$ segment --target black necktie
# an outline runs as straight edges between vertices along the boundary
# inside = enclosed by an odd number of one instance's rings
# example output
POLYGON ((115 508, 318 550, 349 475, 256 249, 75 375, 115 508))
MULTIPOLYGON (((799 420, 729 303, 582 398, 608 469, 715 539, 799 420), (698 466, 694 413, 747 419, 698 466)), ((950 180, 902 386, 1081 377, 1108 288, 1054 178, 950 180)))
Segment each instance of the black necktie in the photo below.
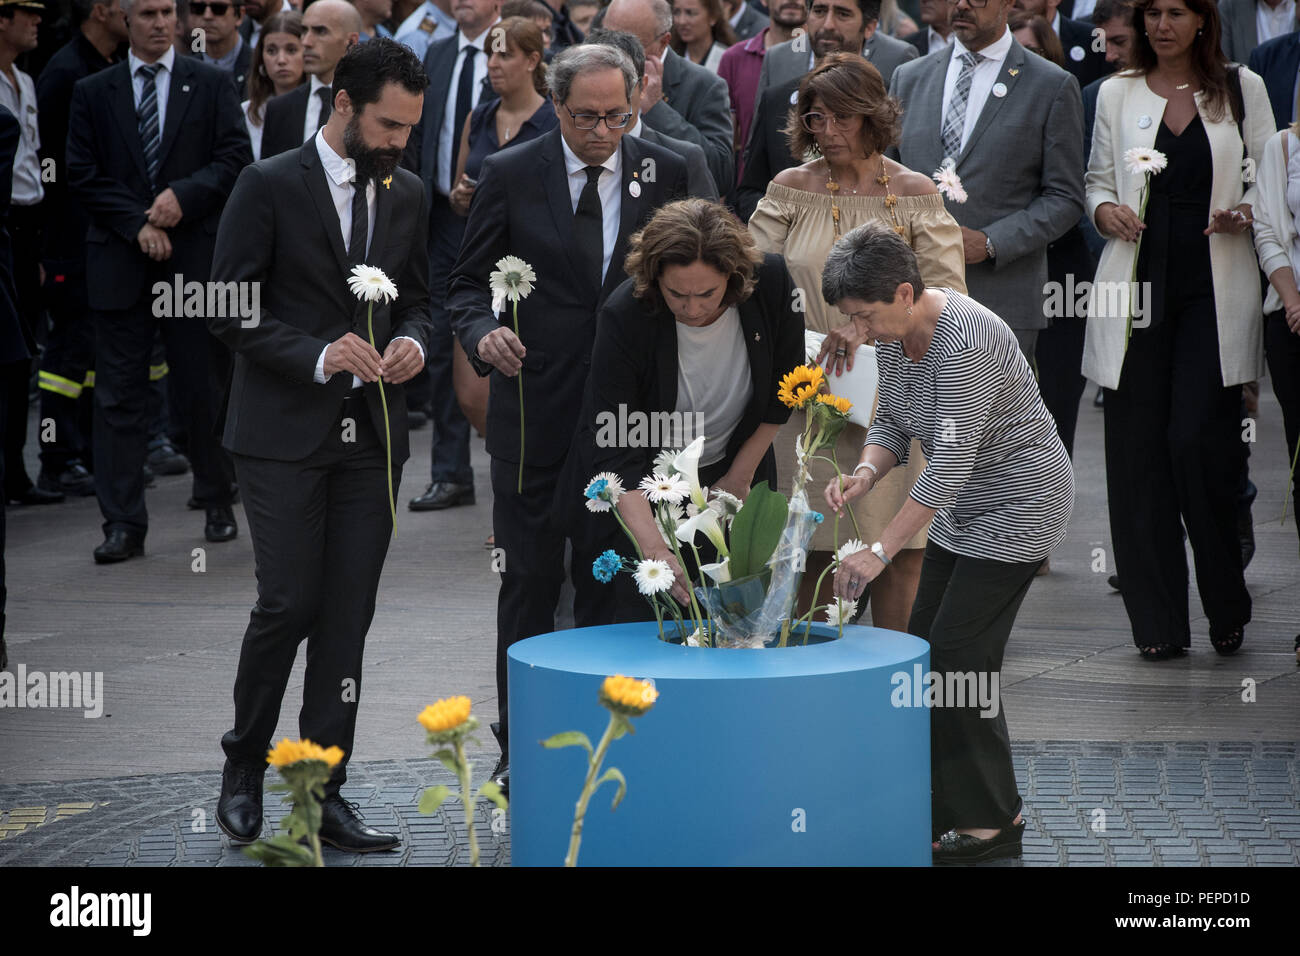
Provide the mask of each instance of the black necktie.
POLYGON ((585 166, 587 181, 583 188, 575 211, 574 230, 578 247, 588 260, 589 274, 593 276, 597 289, 601 286, 604 255, 603 211, 598 190, 598 182, 604 166, 585 166))
POLYGON ((317 89, 317 94, 321 99, 321 105, 317 128, 318 130, 325 125, 332 111, 332 86, 324 86, 317 89))
POLYGON ((449 189, 456 186, 455 177, 462 132, 466 118, 473 106, 473 80, 478 49, 472 45, 464 48, 464 55, 458 82, 455 107, 453 118, 451 160, 449 170, 449 189))
POLYGON ((366 246, 368 227, 368 210, 366 196, 366 185, 364 181, 357 180, 353 182, 354 192, 352 202, 352 218, 348 254, 348 263, 350 267, 364 263, 366 254, 366 246))

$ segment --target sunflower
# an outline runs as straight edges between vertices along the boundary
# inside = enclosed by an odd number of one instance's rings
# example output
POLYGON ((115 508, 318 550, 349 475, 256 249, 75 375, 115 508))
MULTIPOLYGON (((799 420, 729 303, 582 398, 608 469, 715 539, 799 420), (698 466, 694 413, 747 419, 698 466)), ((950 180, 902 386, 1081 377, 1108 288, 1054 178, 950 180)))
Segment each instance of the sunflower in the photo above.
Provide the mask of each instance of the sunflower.
POLYGON ((651 681, 640 680, 621 675, 615 675, 606 678, 602 685, 600 693, 600 702, 609 709, 630 716, 640 716, 652 707, 659 695, 651 681))
POLYGON ((816 401, 831 407, 840 413, 847 415, 852 407, 852 402, 843 397, 829 394, 817 394, 816 401))
POLYGON ((303 761, 312 760, 322 761, 332 768, 342 760, 344 753, 338 746, 324 748, 307 739, 293 740, 285 738, 268 751, 267 762, 273 766, 281 768, 303 761))
POLYGON ((825 382, 825 373, 820 366, 804 366, 800 365, 783 377, 778 390, 778 399, 785 405, 793 409, 803 408, 821 389, 825 382))
POLYGON ((418 716, 418 720, 425 729, 432 733, 442 733, 459 727, 470 718, 471 702, 467 696, 456 696, 438 700, 435 704, 427 706, 418 716))

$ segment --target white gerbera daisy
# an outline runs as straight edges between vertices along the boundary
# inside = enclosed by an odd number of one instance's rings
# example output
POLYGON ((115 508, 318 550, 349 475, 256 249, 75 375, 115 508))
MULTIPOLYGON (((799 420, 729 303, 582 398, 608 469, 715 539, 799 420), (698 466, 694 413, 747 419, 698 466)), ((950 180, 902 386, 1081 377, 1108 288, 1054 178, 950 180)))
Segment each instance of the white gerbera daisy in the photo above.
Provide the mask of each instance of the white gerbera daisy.
POLYGON ((518 257, 512 256, 505 256, 496 263, 497 270, 490 273, 489 281, 492 298, 493 311, 500 312, 506 301, 517 302, 525 298, 530 294, 537 277, 531 266, 518 257))
POLYGON ((381 300, 392 301, 398 297, 398 289, 382 270, 372 266, 360 264, 353 267, 348 283, 350 291, 362 301, 377 302, 381 300))
POLYGON ((743 506, 743 502, 737 497, 723 490, 716 488, 709 492, 709 507, 717 513, 730 521, 740 510, 743 506))
POLYGON ((672 504, 677 504, 683 501, 690 491, 688 484, 679 477, 656 472, 651 476, 644 478, 639 486, 650 502, 655 503, 666 502, 672 504))
POLYGON ((957 203, 963 203, 967 201, 968 197, 960 178, 955 170, 955 163, 949 156, 932 175, 940 193, 950 200, 957 203))
POLYGON ((701 633, 698 627, 693 633, 685 638, 685 646, 696 647, 702 646, 700 637, 701 633))
POLYGON ((867 550, 867 546, 860 540, 855 538, 847 541, 836 551, 835 561, 836 567, 848 557, 861 551, 867 550))
POLYGON ((681 450, 679 449, 664 449, 655 457, 653 468, 654 473, 673 476, 678 474, 677 469, 672 465, 675 459, 681 450))
POLYGON ((829 625, 837 627, 849 624, 857 611, 857 602, 853 600, 846 601, 841 598, 836 598, 835 603, 824 606, 823 610, 826 615, 826 621, 829 625))
POLYGON ((1125 151, 1124 160, 1127 170, 1130 174, 1143 176, 1161 173, 1167 166, 1167 157, 1161 151, 1142 147, 1133 147, 1125 151))
POLYGON ((656 559, 645 559, 638 562, 634 577, 638 589, 642 595, 649 596, 670 590, 674 582, 674 577, 669 565, 664 561, 656 559))
POLYGON ((588 510, 598 513, 610 511, 624 493, 619 476, 611 472, 603 472, 596 475, 589 483, 584 490, 585 503, 588 510))

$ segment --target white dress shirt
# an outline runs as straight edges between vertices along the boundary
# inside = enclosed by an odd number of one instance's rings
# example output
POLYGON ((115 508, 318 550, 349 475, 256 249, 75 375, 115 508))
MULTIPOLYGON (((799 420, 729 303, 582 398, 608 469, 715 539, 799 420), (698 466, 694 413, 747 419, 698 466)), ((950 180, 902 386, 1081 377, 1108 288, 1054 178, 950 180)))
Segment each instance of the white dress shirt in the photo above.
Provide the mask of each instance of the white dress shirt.
MULTIPOLYGON (((315 145, 326 175, 327 185, 339 220, 345 251, 350 240, 352 223, 353 182, 355 177, 355 167, 336 152, 326 140, 322 129, 315 134, 315 145)), ((367 218, 366 250, 368 255, 375 228, 375 207, 377 184, 372 180, 366 186, 367 218)), ((327 380, 324 370, 326 348, 322 349, 316 365, 315 382, 324 384, 327 380)), ((360 388, 364 383, 354 374, 353 388, 360 388)), ((424 357, 424 352, 418 341, 411 339, 424 357)), ((396 338, 411 338, 405 335, 396 338)))
POLYGON ((303 143, 312 138, 316 133, 320 124, 320 116, 322 108, 322 102, 317 90, 330 85, 325 83, 317 75, 311 75, 310 80, 310 87, 306 109, 303 134, 303 143))
MULTIPOLYGON (((603 240, 601 279, 603 283, 618 236, 621 213, 621 145, 600 165, 608 172, 601 173, 598 183, 598 194, 602 208, 603 240)), ((572 206, 575 212, 583 189, 587 184, 586 168, 587 164, 576 156, 561 135, 561 140, 572 206)))
POLYGON ((473 61, 474 72, 471 87, 470 112, 478 105, 483 89, 483 83, 487 76, 487 58, 484 41, 491 25, 476 37, 470 39, 462 32, 457 33, 458 44, 457 57, 450 80, 438 145, 436 184, 441 193, 448 195, 451 189, 452 166, 451 161, 453 138, 460 138, 461 130, 452 128, 455 121, 455 109, 459 83, 464 61, 466 47, 473 46, 479 50, 473 61))
POLYGON ((928 35, 928 53, 932 53, 951 45, 954 39, 955 35, 951 30, 947 38, 940 34, 932 27, 927 27, 928 35))
POLYGON ((1073 20, 1091 23, 1091 15, 1095 7, 1096 0, 1075 0, 1071 15, 1073 20))
POLYGON ((255 124, 253 114, 250 107, 251 101, 246 100, 241 103, 241 108, 245 121, 246 129, 249 135, 253 159, 259 159, 265 116, 265 102, 255 124))
POLYGON ((1295 29, 1295 0, 1280 0, 1276 7, 1270 7, 1266 0, 1256 0, 1256 19, 1258 43, 1262 44, 1269 40, 1290 32, 1295 29))
MULTIPOLYGON (((154 77, 158 115, 160 142, 165 133, 165 124, 171 76, 174 67, 175 49, 171 46, 155 63, 161 65, 162 69, 157 72, 154 77)), ((138 115, 144 92, 145 77, 137 72, 140 67, 148 64, 136 56, 133 51, 128 53, 128 62, 131 73, 134 104, 138 115)))
POLYGON ((38 152, 40 145, 36 91, 31 77, 11 65, 12 79, 4 70, 0 70, 0 102, 12 112, 20 127, 20 137, 14 160, 10 201, 16 206, 30 206, 40 202, 44 196, 38 152))
MULTIPOLYGON (((999 39, 978 52, 985 58, 974 68, 967 103, 961 145, 963 149, 980 115, 1012 44, 1012 33, 1007 28, 999 39)), ((961 58, 968 51, 954 33, 949 65, 945 79, 941 117, 947 117, 954 89, 963 67, 961 58)))

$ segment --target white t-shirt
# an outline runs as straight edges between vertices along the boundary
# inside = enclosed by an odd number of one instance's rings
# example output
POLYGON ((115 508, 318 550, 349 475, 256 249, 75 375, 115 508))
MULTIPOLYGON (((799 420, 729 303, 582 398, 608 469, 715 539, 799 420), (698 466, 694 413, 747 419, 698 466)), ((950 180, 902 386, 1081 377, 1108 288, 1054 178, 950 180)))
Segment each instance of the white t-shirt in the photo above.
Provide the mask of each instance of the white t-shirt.
MULTIPOLYGON (((678 382, 676 412, 683 413, 682 420, 701 424, 705 442, 700 461, 701 466, 715 464, 725 457, 727 446, 752 396, 753 389, 749 359, 737 307, 731 306, 709 326, 696 328, 677 322, 678 382)), ((685 438, 693 439, 701 433, 696 431, 685 438)))

